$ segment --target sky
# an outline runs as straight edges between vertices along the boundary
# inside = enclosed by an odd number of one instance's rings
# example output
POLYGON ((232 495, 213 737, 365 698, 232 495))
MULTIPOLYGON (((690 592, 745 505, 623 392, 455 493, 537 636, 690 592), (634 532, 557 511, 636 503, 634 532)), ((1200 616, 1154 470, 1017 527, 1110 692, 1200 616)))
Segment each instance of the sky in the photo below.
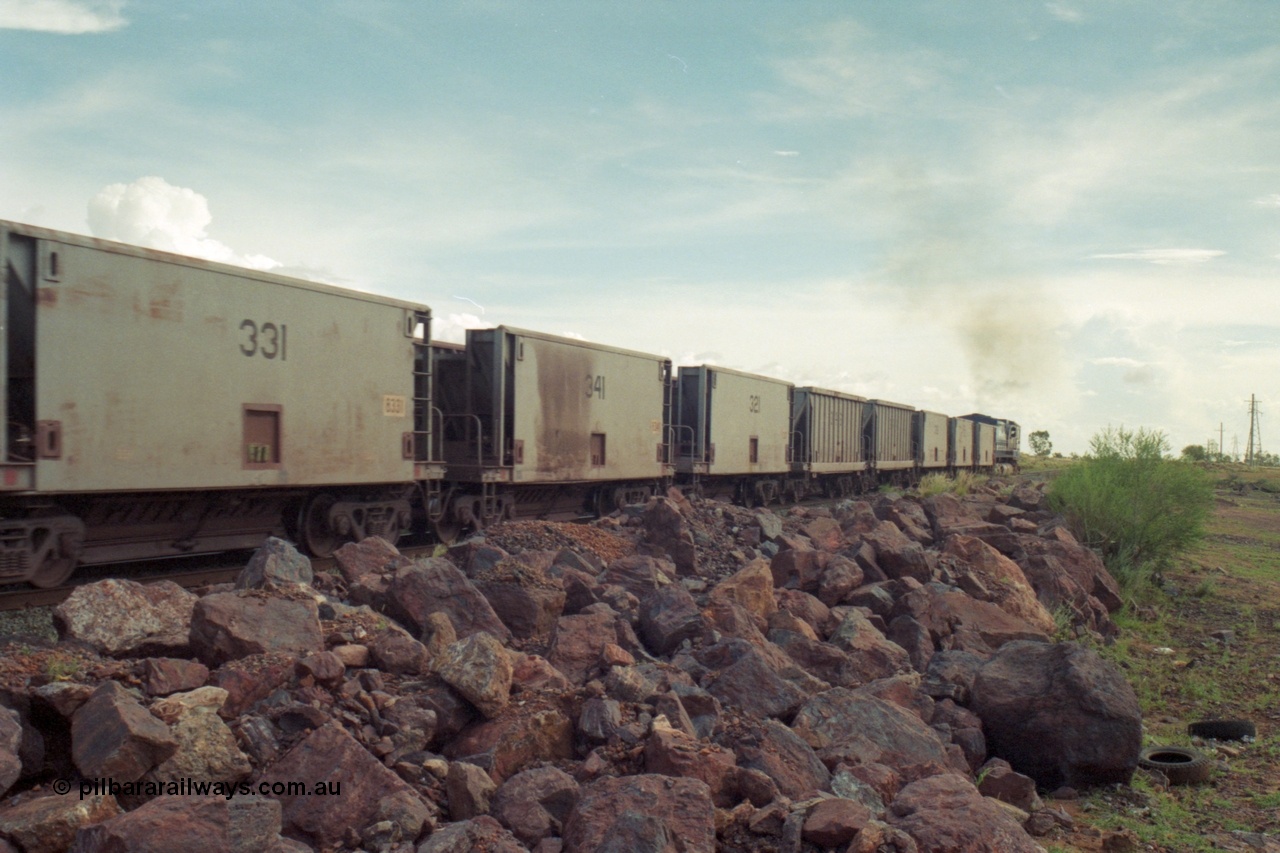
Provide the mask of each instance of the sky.
POLYGON ((0 217, 330 282, 431 305, 437 337, 460 341, 467 326, 506 324, 669 356, 681 364, 710 363, 957 415, 982 410, 1049 433, 1055 451, 1086 453, 1092 435, 1109 426, 1163 430, 1173 451, 1223 436, 1226 451, 1247 447, 1250 395, 1257 395, 1263 449, 1280 450, 1280 4, 1269 0, 990 0, 609 2, 461 0, 266 0, 259 4, 162 0, 0 0, 0 217))

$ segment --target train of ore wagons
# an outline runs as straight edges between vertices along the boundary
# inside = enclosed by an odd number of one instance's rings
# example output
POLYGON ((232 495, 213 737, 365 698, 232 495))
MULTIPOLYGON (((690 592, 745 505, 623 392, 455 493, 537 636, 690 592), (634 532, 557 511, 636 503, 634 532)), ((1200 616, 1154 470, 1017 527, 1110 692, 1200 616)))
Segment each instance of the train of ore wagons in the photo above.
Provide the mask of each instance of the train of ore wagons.
POLYGON ((393 541, 412 528, 431 528, 443 541, 507 518, 577 519, 641 502, 675 484, 687 492, 756 504, 852 494, 889 482, 906 485, 926 473, 1016 467, 1019 451, 1018 424, 977 414, 956 417, 707 365, 673 367, 669 358, 508 327, 468 330, 465 346, 432 342, 430 308, 411 302, 0 220, 0 264, 5 276, 0 375, 4 377, 3 465, 0 474, 0 582, 58 586, 82 565, 257 547, 267 535, 286 535, 314 556, 326 556, 343 543, 374 535, 393 541))

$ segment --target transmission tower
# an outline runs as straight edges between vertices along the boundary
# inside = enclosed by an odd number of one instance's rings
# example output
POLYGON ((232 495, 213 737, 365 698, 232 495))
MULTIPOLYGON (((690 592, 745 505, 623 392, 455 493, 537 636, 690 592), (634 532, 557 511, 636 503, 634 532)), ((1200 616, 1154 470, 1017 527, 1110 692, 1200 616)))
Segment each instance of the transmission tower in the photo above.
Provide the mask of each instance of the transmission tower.
POLYGON ((1251 395, 1249 406, 1250 422, 1248 443, 1246 453, 1246 464, 1255 465, 1262 453, 1259 412, 1255 395, 1251 395))

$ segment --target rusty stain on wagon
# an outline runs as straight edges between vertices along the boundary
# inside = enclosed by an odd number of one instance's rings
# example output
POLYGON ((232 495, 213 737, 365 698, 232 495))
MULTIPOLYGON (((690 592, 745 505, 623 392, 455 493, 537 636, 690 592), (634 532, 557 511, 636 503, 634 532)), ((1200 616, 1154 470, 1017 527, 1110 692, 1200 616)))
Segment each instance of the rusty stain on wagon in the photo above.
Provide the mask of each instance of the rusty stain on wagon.
MULTIPOLYGON (((587 443, 591 428, 590 401, 584 390, 585 377, 595 375, 592 354, 587 350, 573 347, 531 346, 528 354, 536 360, 537 389, 541 407, 535 424, 537 471, 541 474, 555 474, 574 479, 584 478, 589 449, 587 443)), ((522 341, 515 345, 522 348, 522 341)))

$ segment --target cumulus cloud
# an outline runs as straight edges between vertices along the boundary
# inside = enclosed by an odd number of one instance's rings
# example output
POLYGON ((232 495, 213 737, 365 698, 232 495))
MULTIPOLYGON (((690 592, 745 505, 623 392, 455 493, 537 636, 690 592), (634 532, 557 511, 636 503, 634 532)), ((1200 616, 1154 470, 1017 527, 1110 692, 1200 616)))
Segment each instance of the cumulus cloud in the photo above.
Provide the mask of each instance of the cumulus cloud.
POLYGON ((1098 366, 1123 368, 1122 379, 1125 383, 1142 385, 1152 384, 1159 378, 1154 364, 1127 357, 1098 357, 1089 359, 1089 363, 1098 366))
POLYGON ((1071 7, 1063 3, 1055 2, 1049 2, 1044 5, 1048 13, 1057 20, 1070 23, 1078 23, 1084 18, 1079 10, 1071 7))
POLYGON ((433 317, 432 340, 454 343, 465 343, 467 329, 477 329, 494 328, 496 324, 471 313, 451 313, 443 317, 437 315, 433 317))
POLYGON ((1146 249, 1131 252, 1095 254, 1088 256, 1092 259, 1119 260, 1134 260, 1163 265, 1185 265, 1202 263, 1226 254, 1224 251, 1207 249, 1146 249))
POLYGON ((118 183, 103 188, 88 204, 88 224, 94 236, 149 248, 262 270, 276 269, 282 265, 278 262, 263 255, 240 255, 224 244, 207 236, 206 229, 212 219, 206 197, 191 189, 171 185, 161 177, 147 176, 128 184, 118 183))
POLYGON ((125 5, 123 0, 0 0, 0 29, 17 29, 73 35, 114 31, 125 26, 127 21, 120 12, 125 5))

